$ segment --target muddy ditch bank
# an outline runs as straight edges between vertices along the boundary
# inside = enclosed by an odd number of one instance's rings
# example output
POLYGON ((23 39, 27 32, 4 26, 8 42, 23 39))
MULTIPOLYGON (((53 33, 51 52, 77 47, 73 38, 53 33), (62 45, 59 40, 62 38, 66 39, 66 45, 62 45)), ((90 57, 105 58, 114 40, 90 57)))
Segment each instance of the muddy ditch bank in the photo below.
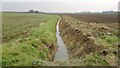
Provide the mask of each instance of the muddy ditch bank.
MULTIPOLYGON (((118 52, 113 50, 111 50, 113 49, 116 49, 116 47, 114 48, 112 46, 108 46, 108 47, 97 43, 96 40, 96 39, 90 32, 86 31, 84 31, 84 28, 80 29, 79 28, 75 28, 72 26, 71 25, 69 22, 73 22, 71 21, 67 21, 65 20, 69 18, 62 17, 59 25, 60 33, 61 36, 66 46, 68 53, 70 61, 72 59, 81 59, 86 57, 87 55, 94 54, 98 55, 111 65, 116 65, 117 63, 117 57, 114 52, 118 52), (112 49, 109 49, 111 48, 112 48, 112 49)), ((75 23, 71 23, 73 24, 75 23)))
POLYGON ((94 41, 95 41, 93 37, 88 33, 83 32, 82 30, 76 29, 75 29, 68 24, 68 22, 64 22, 66 21, 62 18, 62 19, 59 26, 60 26, 60 33, 62 34, 60 34, 63 40, 66 45, 68 51, 69 57, 69 59, 80 58, 80 56, 82 56, 86 54, 90 54, 92 52, 97 52, 103 49, 102 48, 102 47, 96 45, 94 41))

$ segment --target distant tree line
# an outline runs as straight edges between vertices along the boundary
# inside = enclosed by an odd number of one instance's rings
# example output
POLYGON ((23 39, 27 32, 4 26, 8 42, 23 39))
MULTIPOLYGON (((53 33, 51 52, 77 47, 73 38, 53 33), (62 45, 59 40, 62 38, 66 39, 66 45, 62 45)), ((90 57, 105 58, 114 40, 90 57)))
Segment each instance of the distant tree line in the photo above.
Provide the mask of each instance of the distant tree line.
POLYGON ((36 10, 29 10, 28 13, 44 13, 44 12, 36 10))
MULTIPOLYGON (((65 14, 78 13, 79 14, 80 13, 84 14, 88 13, 86 14, 99 13, 103 13, 107 14, 114 13, 118 13, 118 11, 111 11, 113 10, 109 11, 105 11, 99 12, 100 11, 93 12, 87 11, 75 12, 55 12, 57 13, 51 12, 46 12, 35 10, 31 9, 31 10, 23 12, 13 11, 1 11, 6 13, 10 12, 8 13, 40 13, 44 14, 44 13, 57 14, 65 14)), ((119 12, 120 14, 120 11, 119 12)))

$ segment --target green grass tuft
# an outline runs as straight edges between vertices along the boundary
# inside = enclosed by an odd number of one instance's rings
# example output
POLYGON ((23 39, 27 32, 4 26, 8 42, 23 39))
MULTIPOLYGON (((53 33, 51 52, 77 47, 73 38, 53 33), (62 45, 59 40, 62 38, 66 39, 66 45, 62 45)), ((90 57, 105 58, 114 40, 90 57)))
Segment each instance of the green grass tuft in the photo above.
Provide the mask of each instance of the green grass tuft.
POLYGON ((111 65, 98 54, 94 53, 95 54, 90 54, 86 56, 83 60, 83 61, 85 64, 85 66, 107 66, 111 65))

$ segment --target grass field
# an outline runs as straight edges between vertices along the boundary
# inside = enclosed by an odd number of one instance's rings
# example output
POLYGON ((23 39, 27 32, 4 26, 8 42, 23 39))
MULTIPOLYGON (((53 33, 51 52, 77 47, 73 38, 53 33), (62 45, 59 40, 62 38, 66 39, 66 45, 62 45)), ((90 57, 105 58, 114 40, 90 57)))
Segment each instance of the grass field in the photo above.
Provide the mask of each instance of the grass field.
MULTIPOLYGON (((5 66, 29 66, 36 65, 34 66, 43 65, 49 65, 53 66, 51 64, 56 65, 54 64, 61 65, 69 65, 67 66, 74 64, 72 65, 87 66, 105 66, 116 65, 116 59, 119 57, 115 56, 118 54, 117 49, 117 43, 119 43, 118 38, 119 40, 118 27, 117 18, 116 14, 66 14, 62 16, 64 17, 61 16, 61 18, 65 20, 64 22, 66 22, 74 29, 75 29, 83 31, 83 33, 88 33, 92 36, 91 37, 95 39, 95 41, 94 43, 98 46, 102 47, 102 50, 97 52, 92 52, 89 54, 85 54, 85 56, 77 55, 78 59, 71 59, 68 61, 62 62, 60 61, 56 62, 52 62, 49 60, 53 60, 56 49, 57 40, 56 39, 56 25, 59 18, 60 18, 60 16, 56 15, 45 14, 25 13, 3 13, 2 16, 3 20, 2 27, 2 43, 3 41, 2 50, 2 65, 5 66), (103 53, 104 51, 108 54, 105 56, 99 53, 103 53), (47 61, 46 63, 43 61, 47 61)), ((81 50, 78 50, 83 48, 75 46, 73 49, 77 49, 74 51, 78 52, 81 50)), ((81 51, 81 52, 85 53, 85 50, 81 51)), ((77 32, 73 33, 77 35, 77 32)), ((90 50, 90 48, 85 49, 88 50, 90 50)), ((77 40, 73 38, 72 40, 77 40)), ((86 43, 86 41, 82 42, 85 43, 86 43)), ((85 47, 89 47, 90 43, 88 46, 85 47)), ((80 36, 79 34, 78 38, 80 36)), ((78 45, 80 46, 82 44, 78 45)), ((82 40, 85 38, 81 39, 82 40)))
POLYGON ((3 18, 3 22, 2 27, 3 27, 2 32, 3 30, 3 42, 6 42, 12 40, 10 39, 14 39, 20 36, 27 36, 31 30, 32 29, 35 27, 39 26, 40 24, 46 22, 50 19, 51 19, 52 16, 51 15, 37 14, 22 13, 4 13, 2 14, 3 18))
POLYGON ((50 57, 53 50, 55 50, 56 42, 56 34, 55 36, 56 30, 56 25, 59 18, 59 16, 57 15, 38 14, 27 13, 3 13, 3 25, 2 23, 3 31, 2 35, 3 37, 3 43, 2 50, 3 48, 2 57, 2 65, 4 66, 8 65, 7 66, 11 65, 16 66, 25 66, 36 65, 40 65, 42 64, 42 60, 49 60, 50 57), (52 48, 54 49, 50 49, 50 46, 54 47, 52 48))

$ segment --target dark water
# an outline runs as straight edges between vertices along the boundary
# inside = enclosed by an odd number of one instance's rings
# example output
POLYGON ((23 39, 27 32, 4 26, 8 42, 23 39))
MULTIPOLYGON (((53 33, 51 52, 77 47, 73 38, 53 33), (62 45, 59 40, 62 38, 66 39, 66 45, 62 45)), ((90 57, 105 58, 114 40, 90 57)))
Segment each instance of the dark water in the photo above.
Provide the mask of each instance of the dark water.
POLYGON ((59 21, 62 19, 59 19, 56 29, 57 30, 56 33, 57 40, 58 48, 57 52, 56 52, 54 60, 57 61, 64 61, 68 60, 68 55, 67 50, 64 43, 63 42, 61 36, 58 34, 60 34, 59 29, 59 21))

